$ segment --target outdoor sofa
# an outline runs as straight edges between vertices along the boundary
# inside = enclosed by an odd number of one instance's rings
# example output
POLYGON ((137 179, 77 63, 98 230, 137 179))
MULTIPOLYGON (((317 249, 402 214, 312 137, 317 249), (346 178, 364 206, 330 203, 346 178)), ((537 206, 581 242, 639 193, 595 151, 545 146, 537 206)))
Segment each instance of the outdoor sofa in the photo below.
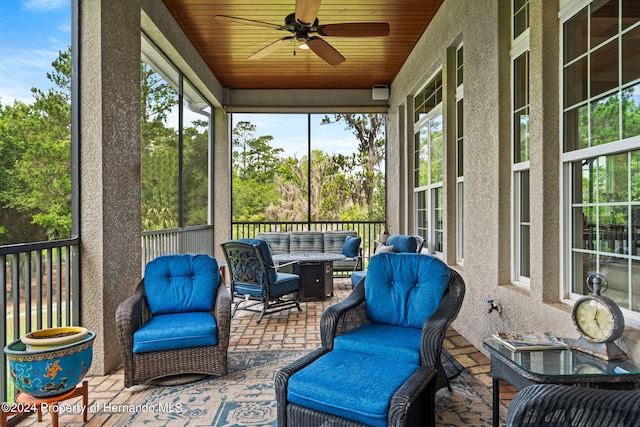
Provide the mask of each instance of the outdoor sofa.
POLYGON ((256 239, 265 240, 269 243, 270 250, 272 255, 288 254, 295 253, 320 253, 343 254, 346 258, 342 260, 333 262, 333 272, 349 272, 362 270, 362 260, 361 239, 358 235, 357 231, 351 230, 333 230, 331 231, 306 231, 284 232, 262 232, 257 234, 256 239))

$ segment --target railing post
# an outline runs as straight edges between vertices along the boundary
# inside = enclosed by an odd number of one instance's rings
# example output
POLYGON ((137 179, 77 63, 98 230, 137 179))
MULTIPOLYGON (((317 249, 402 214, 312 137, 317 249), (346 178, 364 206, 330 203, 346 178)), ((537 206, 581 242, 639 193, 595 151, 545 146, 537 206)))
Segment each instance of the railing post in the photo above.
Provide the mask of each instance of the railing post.
MULTIPOLYGON (((7 344, 7 297, 7 291, 6 256, 2 254, 0 257, 1 268, 0 269, 0 284, 2 287, 2 291, 0 297, 0 309, 2 312, 0 318, 0 333, 2 333, 2 337, 0 339, 0 345, 4 348, 7 344)), ((3 380, 0 386, 0 400, 6 403, 8 391, 7 389, 8 383, 6 379, 8 379, 6 356, 2 358, 3 363, 0 367, 0 374, 3 380)))

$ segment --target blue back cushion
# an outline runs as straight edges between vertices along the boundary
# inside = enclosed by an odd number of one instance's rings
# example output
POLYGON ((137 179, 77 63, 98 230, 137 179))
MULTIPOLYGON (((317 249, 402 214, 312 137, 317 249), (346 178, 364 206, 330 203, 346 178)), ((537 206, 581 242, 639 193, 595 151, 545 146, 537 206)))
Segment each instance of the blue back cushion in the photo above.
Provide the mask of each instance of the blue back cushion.
POLYGON ((208 255, 202 254, 196 255, 185 254, 162 256, 157 258, 148 263, 145 269, 144 286, 150 310, 152 315, 202 311, 209 311, 213 308, 218 286, 220 282, 220 275, 218 265, 215 259, 208 255))
POLYGON ((386 245, 393 246, 394 252, 409 253, 417 253, 417 240, 414 236, 406 235, 390 235, 387 240, 386 245))
POLYGON ((369 264, 365 282, 366 311, 368 319, 373 322, 399 326, 421 328, 426 320, 436 311, 447 288, 450 276, 449 268, 441 261, 435 257, 413 253, 381 253, 371 258, 369 264))
POLYGON ((267 271, 268 279, 270 283, 274 283, 277 279, 277 272, 274 266, 274 261, 273 261, 269 245, 266 240, 258 239, 238 239, 237 241, 246 243, 257 246, 260 253, 266 265, 267 271))

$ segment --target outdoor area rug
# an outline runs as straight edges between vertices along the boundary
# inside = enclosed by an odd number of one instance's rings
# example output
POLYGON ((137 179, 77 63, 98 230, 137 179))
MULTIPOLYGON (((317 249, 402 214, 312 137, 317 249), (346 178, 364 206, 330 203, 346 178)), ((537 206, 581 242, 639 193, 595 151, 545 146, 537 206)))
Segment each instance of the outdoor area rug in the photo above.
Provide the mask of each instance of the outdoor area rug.
MULTIPOLYGON (((129 426, 147 425, 152 426, 205 426, 228 427, 276 427, 276 406, 273 382, 275 374, 279 368, 294 361, 309 351, 275 351, 229 352, 229 374, 223 378, 213 378, 181 386, 151 386, 141 389, 130 403, 121 409, 122 414, 114 425, 129 426)), ((451 381, 453 392, 443 389, 436 394, 437 425, 442 427, 463 426, 490 426, 492 418, 490 391, 454 361, 444 360, 449 376, 460 373, 451 381)))

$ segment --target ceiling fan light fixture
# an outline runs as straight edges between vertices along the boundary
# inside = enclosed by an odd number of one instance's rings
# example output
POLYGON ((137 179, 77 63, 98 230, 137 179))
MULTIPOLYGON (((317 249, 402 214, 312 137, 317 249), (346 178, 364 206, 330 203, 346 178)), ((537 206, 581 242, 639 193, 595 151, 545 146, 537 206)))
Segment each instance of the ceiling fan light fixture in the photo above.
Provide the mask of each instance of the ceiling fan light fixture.
POLYGON ((299 48, 304 50, 308 50, 310 49, 306 42, 307 41, 303 42, 303 43, 299 45, 299 48))

